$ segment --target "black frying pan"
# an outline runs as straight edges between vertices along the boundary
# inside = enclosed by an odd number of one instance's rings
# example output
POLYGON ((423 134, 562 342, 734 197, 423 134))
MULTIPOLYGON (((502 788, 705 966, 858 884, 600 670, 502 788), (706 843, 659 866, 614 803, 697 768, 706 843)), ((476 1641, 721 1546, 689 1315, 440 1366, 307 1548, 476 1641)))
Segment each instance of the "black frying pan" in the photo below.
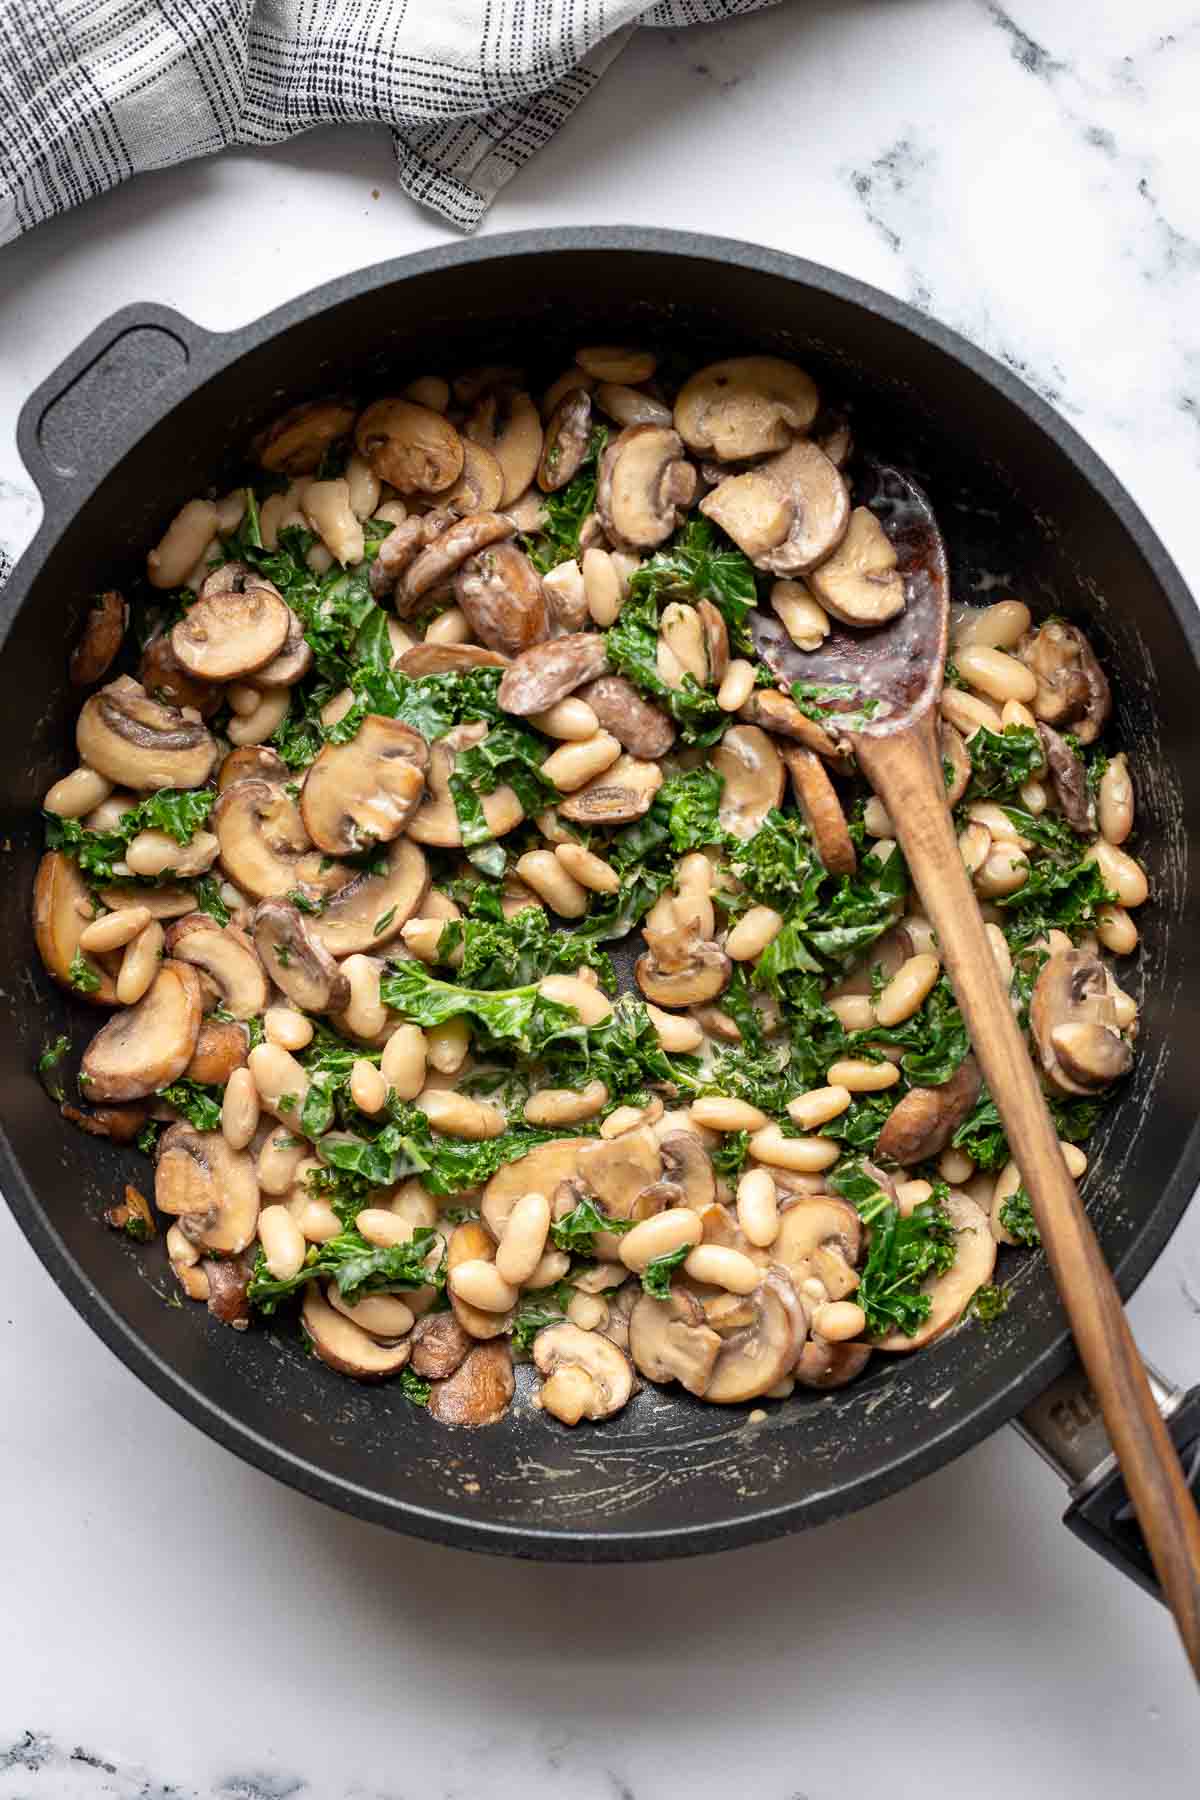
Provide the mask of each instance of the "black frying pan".
MULTIPOLYGON (((161 1244, 143 1250, 115 1239, 98 1221, 126 1176, 146 1178, 141 1160, 80 1134, 57 1117, 32 1073, 42 1043, 69 1028, 78 1045, 93 1028, 41 974, 29 920, 42 793, 67 764, 75 704, 64 679, 65 656, 93 590, 126 581, 179 505, 231 469, 255 429, 291 402, 329 389, 382 393, 419 374, 490 360, 517 360, 553 377, 580 341, 644 341, 697 356, 753 349, 796 356, 828 393, 851 404, 858 446, 909 469, 933 498, 949 548, 956 597, 979 597, 993 585, 1086 622, 1115 678, 1120 736, 1131 750, 1139 795, 1139 843, 1156 890, 1132 984, 1142 1003, 1143 1054, 1102 1134, 1085 1191, 1123 1295, 1132 1291, 1163 1248, 1200 1178, 1193 1047, 1200 1008, 1200 949, 1191 861, 1200 845, 1200 627, 1183 582, 1127 494, 1067 425, 1002 366, 910 308, 839 274, 753 246, 677 233, 612 229, 504 236, 419 254, 337 281, 242 330, 216 337, 163 307, 128 307, 101 326, 28 401, 19 426, 20 449, 45 501, 44 525, 0 599, 2 806, 7 865, 0 922, 14 954, 0 1059, 0 1175, 11 1208, 54 1279, 110 1346, 169 1403, 230 1449, 312 1495, 405 1532, 469 1548, 570 1561, 638 1560, 716 1550, 817 1524, 872 1502, 948 1461, 1040 1397, 1071 1363, 1063 1317, 1041 1257, 1014 1258, 1015 1302, 993 1327, 968 1326, 913 1358, 879 1358, 852 1389, 769 1406, 765 1424, 649 1387, 613 1422, 568 1433, 519 1400, 503 1424, 471 1434, 446 1432, 388 1387, 358 1389, 304 1355, 297 1337, 228 1331, 197 1307, 173 1308, 161 1244)), ((1082 1478, 1102 1454, 1084 1394, 1068 1379, 1026 1414, 1031 1430, 1082 1478)), ((1111 1486, 1097 1485, 1076 1521, 1136 1563, 1136 1543, 1123 1541, 1111 1486)), ((1190 1402, 1175 1415, 1179 1434, 1196 1408, 1190 1402)))

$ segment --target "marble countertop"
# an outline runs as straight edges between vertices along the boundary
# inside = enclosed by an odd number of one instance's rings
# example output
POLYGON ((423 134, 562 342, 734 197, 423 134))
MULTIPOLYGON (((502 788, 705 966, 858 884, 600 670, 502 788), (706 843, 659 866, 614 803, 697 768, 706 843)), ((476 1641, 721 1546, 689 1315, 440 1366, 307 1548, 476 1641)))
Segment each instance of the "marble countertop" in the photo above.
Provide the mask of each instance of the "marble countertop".
MULTIPOLYGON (((1064 1497, 1049 1472, 1006 1431, 915 1489, 814 1535, 690 1564, 625 1570, 509 1564, 413 1543, 325 1510, 245 1467, 167 1411, 88 1333, 0 1209, 0 1540, 6 1548, 0 1648, 0 1800, 391 1800, 527 1795, 528 1800, 715 1800, 736 1789, 762 1800, 832 1800, 850 1787, 923 1800, 937 1776, 974 1799, 1193 1793, 1200 1736, 1194 1693, 1166 1615, 1087 1553, 1057 1524, 1064 1497)), ((1199 9, 1195 0, 1028 0, 1010 13, 994 0, 795 0, 721 28, 640 34, 548 152, 506 190, 486 229, 592 222, 666 223, 763 241, 842 268, 925 307, 1001 357, 1072 420, 1127 484, 1199 593, 1194 517, 1200 446, 1199 9)), ((159 299, 213 328, 231 327, 341 272, 446 238, 394 188, 386 132, 349 128, 152 175, 22 239, 0 257, 0 545, 19 552, 40 513, 12 441, 17 410, 29 391, 98 320, 129 300, 159 299)), ((1194 1209, 1130 1308, 1143 1348, 1180 1380, 1200 1380, 1200 1209, 1194 1209)))

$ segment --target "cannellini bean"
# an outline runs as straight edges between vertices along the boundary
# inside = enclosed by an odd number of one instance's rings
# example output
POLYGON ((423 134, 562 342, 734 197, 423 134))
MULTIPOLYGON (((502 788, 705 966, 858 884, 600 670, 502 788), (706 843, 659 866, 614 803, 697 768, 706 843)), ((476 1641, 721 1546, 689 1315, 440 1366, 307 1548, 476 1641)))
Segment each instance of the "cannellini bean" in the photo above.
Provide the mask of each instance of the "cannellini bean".
POLYGON ((676 869, 676 886, 680 893, 700 893, 707 895, 711 893, 713 870, 709 859, 702 852, 694 851, 686 854, 680 859, 676 869))
POLYGON ((252 714, 243 718, 236 717, 230 720, 226 732, 230 742, 240 747, 264 742, 273 735, 288 714, 291 691, 288 687, 265 689, 258 706, 252 714))
POLYGON ((186 1268, 193 1267, 199 1262, 201 1254, 199 1247, 195 1245, 186 1237, 178 1223, 173 1223, 167 1230, 165 1244, 169 1260, 172 1264, 186 1268))
MULTIPOLYGON (((566 630, 582 629, 589 621, 586 593, 582 572, 577 562, 572 558, 551 569, 542 579, 544 589, 550 601, 551 611, 566 630)), ((599 729, 597 720, 592 729, 599 729)))
POLYGON ((912 913, 905 915, 901 922, 902 929, 908 934, 914 952, 936 951, 936 935, 930 922, 923 915, 912 913))
POLYGON ((967 809, 967 815, 970 820, 983 826, 994 841, 1013 841, 1025 852, 1031 847, 1030 840, 1022 836, 1003 808, 993 802, 972 802, 967 809))
POLYGON ((1118 989, 1111 996, 1115 1021, 1120 1030, 1124 1031, 1134 1024, 1138 1011, 1137 1004, 1133 997, 1122 990, 1118 989))
POLYGON ((712 1130, 723 1132, 759 1131, 769 1123, 768 1115, 752 1105, 737 1098, 713 1095, 700 1098, 691 1103, 690 1112, 693 1122, 712 1130))
POLYGON ((387 1100, 388 1087, 380 1068, 367 1058, 359 1058, 352 1064, 349 1086, 351 1097, 356 1107, 368 1115, 374 1115, 383 1111, 387 1100))
POLYGON ((295 1051, 305 1048, 312 1040, 315 1031, 312 1022, 301 1012, 294 1008, 283 1005, 275 1005, 267 1008, 263 1016, 263 1029, 267 1041, 287 1051, 295 1051))
POLYGON ((801 582, 788 579, 774 581, 770 596, 771 605, 783 624, 793 642, 799 649, 809 652, 817 650, 831 630, 830 620, 824 609, 801 582))
POLYGON ((313 480, 307 488, 303 500, 303 512, 310 526, 320 537, 333 558, 345 566, 362 561, 364 553, 364 535, 361 520, 352 507, 349 483, 344 477, 330 480, 313 480))
POLYGON ((1078 1180, 1086 1172, 1088 1165, 1088 1159, 1085 1153, 1076 1145, 1068 1141, 1059 1139, 1059 1147, 1069 1172, 1073 1179, 1078 1180))
POLYGON ((450 1075, 457 1073, 466 1061, 470 1048, 470 1026, 463 1017, 454 1017, 428 1029, 425 1034, 427 1063, 439 1074, 450 1075))
POLYGON ((1045 812, 1049 798, 1048 792, 1044 784, 1039 780, 1030 778, 1019 786, 1018 795, 1024 809, 1036 817, 1045 812))
POLYGON ((1037 735, 1037 720, 1031 710, 1021 702, 1016 700, 1006 700, 1001 709, 1001 722, 1004 727, 1014 726, 1028 730, 1037 735))
POLYGON ((229 1075, 223 1096, 221 1118, 221 1128, 227 1142, 233 1150, 242 1150, 249 1144, 259 1126, 260 1106, 257 1088, 248 1067, 238 1067, 229 1075))
POLYGON ((580 917, 587 911, 589 891, 571 876, 552 850, 528 851, 517 860, 516 873, 552 910, 567 918, 580 917))
POLYGON ((886 985, 874 1002, 876 1020, 881 1026, 892 1027, 905 1021, 917 1011, 938 981, 941 971, 939 959, 931 953, 922 953, 908 959, 886 985))
POLYGON ((419 1227, 432 1228, 438 1220, 438 1201, 427 1192, 418 1179, 412 1178, 400 1185, 389 1202, 389 1210, 405 1221, 415 1229, 419 1227))
POLYGON ((531 1095, 524 1108, 524 1118, 532 1126, 549 1127, 580 1122, 593 1117, 606 1105, 609 1097, 608 1089, 604 1082, 597 1079, 586 1083, 580 1090, 545 1088, 531 1095))
POLYGON ((566 1308, 566 1318, 583 1330, 594 1330, 602 1328, 608 1321, 610 1309, 606 1301, 598 1296, 578 1292, 573 1295, 566 1308))
MULTIPOLYGON (((851 1103, 851 1093, 847 1085, 833 1077, 830 1084, 794 1097, 786 1106, 791 1121, 805 1130, 814 1130, 844 1112, 851 1103)), ((893 1064, 880 1065, 892 1069, 893 1064)), ((893 1070, 894 1075, 898 1080, 898 1071, 893 1070)), ((877 1065, 864 1065, 874 1069, 877 1065)))
POLYGON ((588 611, 594 624, 602 629, 607 629, 617 620, 622 602, 621 582, 609 553, 596 545, 584 550, 582 561, 582 572, 588 611))
POLYGON ((726 952, 735 961, 755 961, 783 929, 784 921, 783 916, 767 905, 752 906, 728 932, 725 943, 726 952))
POLYGON ((941 709, 944 719, 956 727, 968 740, 981 726, 999 734, 1002 729, 1000 715, 996 708, 974 695, 957 688, 946 687, 942 692, 941 709))
POLYGON ((577 977, 559 974, 543 978, 538 984, 539 991, 545 998, 575 1010, 584 1024, 590 1026, 598 1024, 611 1015, 612 1007, 607 998, 595 988, 577 977))
POLYGON ((259 1153, 257 1163, 258 1182, 263 1192, 274 1195, 286 1194, 292 1188, 299 1165, 308 1152, 304 1141, 286 1130, 270 1133, 259 1153))
POLYGON ((309 1243, 322 1244, 339 1235, 344 1228, 327 1200, 300 1195, 287 1203, 287 1210, 298 1226, 304 1239, 309 1243))
POLYGON ((694 1019, 670 1014, 647 1002, 646 1011, 662 1049, 670 1054, 686 1054, 699 1050, 704 1040, 703 1030, 694 1019))
POLYGON ((599 731, 584 741, 565 744, 549 756, 542 765, 542 773, 563 792, 574 792, 615 763, 621 755, 621 746, 618 739, 606 731, 599 731))
POLYGON ((127 846, 124 861, 132 874, 150 877, 161 875, 170 870, 183 877, 206 872, 212 865, 219 853, 219 841, 213 833, 202 831, 196 832, 189 844, 181 845, 168 833, 152 829, 138 832, 127 846))
POLYGON ((867 995, 842 995, 832 997, 827 1004, 847 1032, 867 1029, 876 1023, 873 1004, 867 995))
POLYGON ((174 517, 156 548, 151 550, 147 558, 147 575, 151 586, 160 589, 168 589, 182 585, 187 575, 193 568, 218 530, 218 515, 215 506, 207 500, 196 499, 187 503, 174 517))
POLYGON ((369 1294, 350 1306, 341 1299, 336 1284, 332 1283, 328 1295, 330 1303, 334 1308, 376 1338, 392 1341, 402 1338, 411 1330, 415 1322, 414 1313, 405 1300, 394 1294, 369 1294))
POLYGON ((703 1224, 698 1214, 690 1208, 668 1208, 640 1223, 620 1239, 620 1258, 627 1268, 640 1273, 652 1260, 688 1245, 698 1245, 703 1239, 703 1224))
POLYGON ((599 720, 593 709, 584 701, 575 696, 569 696, 542 712, 531 716, 529 723, 547 736, 570 742, 585 741, 599 731, 599 720))
POLYGON ((123 1005, 133 1005, 147 992, 156 975, 163 948, 164 936, 162 925, 152 918, 126 946, 115 985, 117 999, 123 1005))
POLYGON ((359 1233, 375 1247, 388 1248, 407 1243, 413 1239, 415 1227, 409 1220, 383 1207, 365 1208, 359 1213, 355 1222, 359 1233))
POLYGON ((1110 759, 1099 784, 1098 803, 1098 815, 1102 837, 1113 846, 1120 846, 1130 834, 1134 820, 1134 798, 1126 754, 1120 753, 1110 759))
POLYGON ((214 503, 217 516, 217 533, 221 536, 228 535, 236 531, 245 513, 245 488, 235 488, 214 503))
POLYGON ((65 777, 54 783, 44 796, 43 809, 64 818, 79 818, 91 812, 113 793, 113 783, 85 765, 81 765, 65 777))
POLYGON ((1005 600, 977 610, 972 609, 958 624, 954 632, 955 660, 962 667, 956 652, 968 645, 1012 649, 1031 626, 1031 612, 1024 603, 1014 600, 1005 600))
POLYGON ((402 940, 412 955, 426 964, 435 964, 438 960, 438 949, 444 929, 445 922, 439 919, 418 917, 409 919, 401 929, 402 940))
POLYGON ((990 1210, 990 1226, 993 1237, 1000 1243, 1013 1244, 1017 1242, 1002 1223, 1000 1215, 1005 1202, 1013 1196, 1021 1185, 1021 1174, 1014 1161, 1010 1160, 1005 1164, 993 1185, 990 1210))
POLYGON ((720 1287, 731 1293, 742 1295, 752 1293, 759 1283, 762 1272, 749 1256, 733 1248, 715 1244, 700 1244, 690 1252, 683 1265, 685 1273, 697 1282, 720 1287))
MULTIPOLYGON (((1132 954, 1139 942, 1138 928, 1124 907, 1117 905, 1104 905, 1097 910, 1096 921, 1096 934, 1102 946, 1113 954, 1122 956, 1132 954)), ((79 941, 84 948, 92 948, 84 943, 85 932, 79 941)))
POLYGON ((942 1179, 954 1186, 959 1186, 973 1176, 976 1166, 972 1158, 961 1150, 949 1147, 941 1153, 938 1162, 938 1172, 942 1179))
POLYGON ((841 1153, 841 1146, 831 1139, 819 1137, 786 1137, 778 1125, 771 1123, 752 1135, 749 1144, 750 1153, 756 1160, 769 1166, 802 1173, 817 1173, 832 1166, 841 1153))
POLYGON ((956 647, 955 662, 960 674, 969 685, 990 700, 1001 703, 1012 700, 1028 704, 1037 696, 1037 679, 1033 671, 1001 648, 970 644, 956 647))
POLYGON ((864 810, 863 819, 864 827, 868 835, 877 838, 895 837, 894 828, 883 802, 873 794, 867 801, 864 810))
POLYGON ((517 1288, 527 1281, 540 1262, 545 1249, 551 1221, 550 1203, 542 1193, 532 1192, 518 1198, 508 1216, 495 1257, 495 1266, 504 1281, 517 1288))
POLYGON ((756 677, 754 665, 743 659, 734 659, 729 664, 717 692, 717 702, 721 710, 732 713, 738 711, 749 699, 754 690, 756 677))
POLYGON ((461 918, 461 909, 449 896, 439 889, 430 887, 422 904, 423 916, 445 922, 461 918))
POLYGON ((450 399, 450 387, 448 382, 440 376, 426 375, 415 379, 403 389, 404 396, 417 404, 443 414, 447 411, 450 399))
POLYGON ((901 1076, 898 1069, 891 1061, 874 1062, 866 1059, 848 1058, 834 1062, 827 1072, 827 1080, 836 1087, 846 1091, 850 1094, 882 1091, 894 1086, 901 1076))
POLYGON ((812 1327, 815 1334, 827 1342, 836 1343, 858 1338, 865 1332, 867 1322, 864 1308, 852 1301, 835 1301, 820 1306, 814 1315, 812 1327))
POLYGON ((263 1107, 286 1123, 298 1128, 300 1115, 310 1084, 305 1070, 283 1047, 266 1041, 250 1051, 247 1064, 255 1080, 263 1107))
POLYGON ((447 1135, 471 1141, 485 1140, 500 1136, 506 1128, 505 1116, 500 1110, 453 1091, 428 1087, 416 1098, 415 1104, 426 1116, 434 1129, 447 1135))
POLYGON ((379 478, 364 457, 355 452, 348 459, 345 470, 345 479, 351 511, 361 521, 373 516, 380 499, 382 488, 379 478))
POLYGON ((635 552, 614 550, 610 552, 610 559, 618 579, 622 602, 628 596, 631 577, 641 565, 641 557, 635 552))
POLYGON ((420 1027, 410 1023, 403 1023, 394 1030, 383 1050, 380 1067, 381 1076, 387 1090, 393 1090, 400 1100, 414 1100, 425 1085, 427 1061, 427 1046, 425 1034, 420 1027))
POLYGON ((753 1168, 744 1173, 739 1180, 737 1190, 737 1214, 739 1226, 747 1240, 756 1247, 767 1248, 774 1242, 780 1227, 777 1192, 774 1178, 767 1168, 753 1168))
MULTIPOLYGON (((332 553, 324 543, 314 543, 307 552, 305 560, 308 568, 313 572, 320 575, 327 573, 333 566, 335 559, 332 553)), ((306 523, 302 516, 301 523, 306 523)), ((284 520, 285 526, 290 521, 284 520)))
POLYGON ((469 642, 471 635, 470 625, 461 609, 456 606, 452 606, 432 620, 425 631, 425 642, 432 644, 453 645, 469 642))
POLYGON ((616 892, 620 886, 620 878, 601 857, 577 843, 563 843, 555 846, 554 855, 570 877, 582 887, 597 892, 616 892))
POLYGON ((1013 971, 1012 958, 1003 932, 999 926, 988 922, 985 930, 996 966, 1006 991, 1011 983, 1013 971))
POLYGON ((152 914, 147 907, 138 905, 105 914, 84 928, 79 937, 79 948, 92 953, 101 953, 123 947, 136 937, 151 922, 152 914))
POLYGON ((535 1292, 558 1282, 569 1272, 571 1259, 567 1253, 556 1250, 546 1252, 524 1285, 527 1289, 535 1292))
POLYGON ((975 889, 982 897, 991 899, 1004 897, 1016 891, 1024 885, 1029 876, 1029 864, 1019 845, 1011 840, 993 840, 987 857, 974 876, 975 889))
POLYGON ((606 1139, 614 1138, 636 1128, 646 1120, 646 1109, 627 1105, 617 1108, 605 1119, 600 1127, 600 1136, 606 1139))
POLYGON ((479 1259, 470 1259, 459 1264, 448 1273, 448 1285, 456 1297, 487 1312, 496 1313, 506 1312, 514 1306, 519 1296, 517 1288, 505 1280, 494 1263, 479 1259))
POLYGON ((991 836, 986 827, 975 820, 958 834, 958 847, 965 867, 970 875, 974 875, 984 866, 991 848, 991 836))
POLYGON ((378 963, 364 954, 354 953, 344 959, 340 966, 348 981, 350 989, 350 1000, 343 1016, 348 1030, 353 1036, 368 1041, 374 1040, 384 1029, 387 1021, 387 1010, 380 998, 380 969, 378 963))
POLYGON ((896 1188, 898 1208, 903 1216, 907 1216, 920 1204, 932 1198, 933 1189, 931 1184, 923 1179, 898 1183, 896 1188))
POLYGON ((262 699, 262 691, 249 683, 239 682, 231 682, 225 690, 225 696, 232 711, 240 718, 250 717, 256 710, 262 699))
POLYGON ((307 1250, 306 1240, 299 1225, 284 1205, 276 1203, 265 1206, 260 1212, 258 1220, 258 1235, 269 1273, 276 1280, 289 1280, 298 1274, 304 1263, 307 1250))

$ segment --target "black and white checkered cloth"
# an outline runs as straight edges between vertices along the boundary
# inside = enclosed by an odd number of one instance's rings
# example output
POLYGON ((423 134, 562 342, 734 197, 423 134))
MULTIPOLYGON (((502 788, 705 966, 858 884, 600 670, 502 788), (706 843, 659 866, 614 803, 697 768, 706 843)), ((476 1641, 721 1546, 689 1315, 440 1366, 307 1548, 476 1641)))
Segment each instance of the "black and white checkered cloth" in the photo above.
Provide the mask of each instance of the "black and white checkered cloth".
POLYGON ((546 143, 604 73, 638 24, 671 27, 728 20, 774 0, 769 0, 469 0, 0 0, 0 244, 135 175, 237 144, 266 144, 330 123, 380 121, 392 126, 400 183, 411 196, 465 231, 475 227, 502 186, 546 143))

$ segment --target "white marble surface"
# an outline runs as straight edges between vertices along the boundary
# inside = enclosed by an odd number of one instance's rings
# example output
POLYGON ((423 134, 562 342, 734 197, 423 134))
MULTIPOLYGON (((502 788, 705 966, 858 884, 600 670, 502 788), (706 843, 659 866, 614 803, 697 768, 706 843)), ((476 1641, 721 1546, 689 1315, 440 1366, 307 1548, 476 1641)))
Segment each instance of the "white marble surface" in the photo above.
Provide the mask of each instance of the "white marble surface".
MULTIPOLYGON (((508 1565, 411 1543, 321 1509, 242 1466, 168 1413, 84 1329, 0 1211, 0 1539, 6 1551, 0 1622, 0 1800, 255 1800, 489 1796, 566 1800, 716 1800, 736 1790, 763 1800, 828 1800, 857 1789, 922 1800, 936 1782, 977 1799, 1193 1794, 1200 1737, 1194 1695, 1165 1615, 1082 1550, 1057 1524, 1062 1494, 1036 1459, 1006 1432, 920 1487, 817 1535, 689 1565, 622 1571, 508 1565)), ((1194 498, 1200 454, 1200 192, 1195 183, 1200 32, 1198 0, 1028 0, 1010 17, 989 0, 793 0, 772 13, 692 34, 643 34, 545 157, 509 188, 487 229, 602 221, 669 223, 761 240, 841 267, 928 307, 1025 373, 1115 465, 1199 591, 1194 498)), ((11 432, 24 395, 93 324, 126 300, 161 299, 215 328, 232 326, 331 276, 445 236, 393 188, 385 134, 355 129, 151 176, 20 242, 0 256, 0 542, 19 549, 37 521, 11 432)), ((1195 1209, 1131 1307, 1145 1349, 1183 1379, 1200 1380, 1200 1209, 1195 1209)))

